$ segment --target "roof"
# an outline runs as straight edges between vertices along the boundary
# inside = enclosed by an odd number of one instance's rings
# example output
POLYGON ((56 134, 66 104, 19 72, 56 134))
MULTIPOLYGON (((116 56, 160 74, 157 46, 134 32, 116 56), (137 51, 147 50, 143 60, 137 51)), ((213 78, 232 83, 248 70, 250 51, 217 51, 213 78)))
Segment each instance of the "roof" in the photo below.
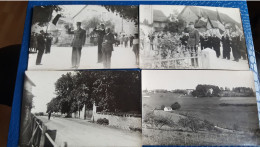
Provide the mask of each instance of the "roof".
POLYGON ((164 107, 167 109, 173 109, 170 107, 164 107))
POLYGON ((155 21, 164 22, 168 20, 168 16, 167 18, 164 13, 160 10, 153 10, 153 21, 155 21))
POLYGON ((193 6, 186 6, 181 12, 178 17, 178 18, 184 13, 187 8, 191 8, 189 9, 197 15, 197 16, 201 16, 205 18, 209 18, 211 20, 216 20, 214 21, 218 20, 218 13, 219 13, 220 21, 227 23, 232 23, 238 25, 240 28, 241 26, 241 24, 237 22, 226 14, 219 12, 207 9, 202 8, 193 6))

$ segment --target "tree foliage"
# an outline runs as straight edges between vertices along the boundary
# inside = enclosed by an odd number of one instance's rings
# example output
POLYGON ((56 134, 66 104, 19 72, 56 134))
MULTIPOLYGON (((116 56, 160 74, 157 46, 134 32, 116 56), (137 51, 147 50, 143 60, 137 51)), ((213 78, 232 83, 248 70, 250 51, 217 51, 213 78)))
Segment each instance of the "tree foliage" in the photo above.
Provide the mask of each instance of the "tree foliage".
POLYGON ((60 77, 55 84, 55 90, 57 97, 50 101, 47 105, 48 111, 51 110, 54 112, 66 113, 69 117, 71 113, 72 113, 82 109, 85 104, 85 109, 92 109, 93 103, 97 105, 100 111, 113 112, 130 112, 141 113, 141 94, 140 71, 83 71, 79 71, 74 74, 70 73, 65 74, 60 77))
POLYGON ((168 21, 167 25, 165 26, 164 31, 168 31, 174 33, 180 33, 184 32, 184 30, 186 26, 186 22, 182 19, 178 19, 177 21, 168 21))
POLYGON ((92 17, 91 19, 87 20, 83 20, 82 23, 83 28, 87 30, 91 28, 94 28, 98 26, 102 23, 104 23, 104 24, 106 27, 112 29, 110 30, 114 30, 115 28, 115 24, 110 20, 109 20, 102 22, 100 18, 98 17, 92 17))
POLYGON ((56 5, 52 5, 48 6, 35 6, 33 10, 33 15, 32 24, 34 24, 38 23, 39 26, 44 26, 48 24, 51 20, 52 19, 52 15, 53 11, 57 11, 56 12, 63 10, 62 9, 60 6, 56 5))
POLYGON ((118 5, 103 5, 107 10, 113 12, 113 13, 117 13, 121 17, 127 20, 134 21, 137 26, 138 22, 138 14, 139 16, 138 11, 139 13, 138 9, 138 6, 133 6, 135 5, 129 6, 120 5, 122 6, 118 5))
POLYGON ((193 96, 196 97, 218 97, 220 93, 221 92, 219 87, 214 85, 204 85, 198 84, 200 85, 197 85, 195 90, 192 93, 193 96))

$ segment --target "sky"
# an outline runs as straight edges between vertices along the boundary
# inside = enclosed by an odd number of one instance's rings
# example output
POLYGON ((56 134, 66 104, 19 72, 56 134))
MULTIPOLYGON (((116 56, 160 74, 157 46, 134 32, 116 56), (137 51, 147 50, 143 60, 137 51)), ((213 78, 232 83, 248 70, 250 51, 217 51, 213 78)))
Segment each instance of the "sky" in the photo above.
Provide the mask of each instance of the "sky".
MULTIPOLYGON (((228 15, 232 18, 239 23, 241 23, 241 19, 239 9, 233 8, 216 7, 212 7, 198 6, 199 7, 206 9, 207 9, 211 10, 216 11, 216 9, 220 12, 228 15)), ((175 9, 180 13, 185 6, 163 5, 155 5, 154 4, 153 9, 161 10, 166 16, 169 16, 173 11, 173 9, 175 9)))
POLYGON ((35 97, 33 99, 33 105, 36 107, 32 108, 32 110, 33 114, 35 112, 46 112, 47 108, 47 106, 46 104, 51 101, 51 99, 55 97, 55 82, 60 78, 62 74, 66 74, 68 72, 66 71, 27 71, 26 74, 36 86, 34 87, 32 87, 32 93, 35 97))
POLYGON ((195 89, 195 87, 199 84, 212 84, 221 87, 226 87, 230 88, 237 87, 250 87, 254 89, 255 89, 253 75, 251 71, 226 71, 206 70, 142 70, 142 88, 143 90, 148 89, 146 90, 161 89, 173 90, 176 89, 195 89))

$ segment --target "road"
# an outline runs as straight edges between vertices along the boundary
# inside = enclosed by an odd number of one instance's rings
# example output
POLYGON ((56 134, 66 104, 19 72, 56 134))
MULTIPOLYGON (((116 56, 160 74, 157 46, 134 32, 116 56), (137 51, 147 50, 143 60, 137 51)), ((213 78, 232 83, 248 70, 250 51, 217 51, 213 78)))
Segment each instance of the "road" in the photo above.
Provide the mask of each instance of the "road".
MULTIPOLYGON (((49 54, 43 54, 42 61, 42 65, 35 65, 37 55, 36 53, 32 54, 29 54, 28 69, 31 70, 70 70, 71 68, 71 61, 72 47, 60 47, 52 46, 51 49, 51 53, 49 54)), ((135 56, 133 50, 132 52, 132 48, 128 47, 127 48, 119 46, 120 47, 114 47, 114 51, 112 52, 111 63, 111 68, 138 68, 138 67, 135 63, 135 56)), ((97 46, 88 46, 82 48, 81 59, 79 69, 101 69, 103 68, 103 64, 99 63, 97 63, 97 46)))
POLYGON ((104 126, 88 122, 86 120, 69 118, 60 118, 56 117, 49 120, 48 121, 47 116, 36 116, 40 119, 41 119, 48 129, 53 130, 57 130, 56 139, 55 141, 59 147, 60 146, 64 145, 64 142, 67 142, 68 147, 76 146, 79 147, 85 147, 89 146, 94 147, 92 146, 99 147, 105 147, 105 146, 109 147, 113 146, 113 147, 117 146, 118 147, 141 147, 141 134, 140 132, 136 132, 124 130, 119 129, 107 126, 104 126))

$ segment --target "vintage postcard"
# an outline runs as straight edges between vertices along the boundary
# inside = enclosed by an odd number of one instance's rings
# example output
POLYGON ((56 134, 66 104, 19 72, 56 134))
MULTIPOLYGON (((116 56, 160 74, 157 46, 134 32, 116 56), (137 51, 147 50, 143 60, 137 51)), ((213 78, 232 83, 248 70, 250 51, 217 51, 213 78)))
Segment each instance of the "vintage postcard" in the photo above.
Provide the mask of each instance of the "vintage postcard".
POLYGON ((28 70, 55 70, 78 69, 99 69, 122 68, 139 68, 139 45, 138 22, 138 6, 108 5, 52 5, 50 6, 38 6, 34 7, 33 11, 29 50, 28 70))
POLYGON ((23 97, 21 113, 20 136, 19 146, 57 146, 68 147, 72 146, 97 147, 130 147, 141 147, 141 78, 140 71, 120 71, 115 71, 31 71, 27 71, 25 75, 23 97))
POLYGON ((142 139, 143 145, 203 145, 207 146, 218 145, 259 145, 259 123, 257 105, 255 93, 255 86, 252 71, 222 71, 188 70, 184 71, 178 70, 171 71, 167 70, 142 70, 142 132, 143 136, 142 139))
POLYGON ((145 69, 219 69, 242 70, 248 70, 249 68, 245 38, 239 9, 235 8, 208 7, 194 6, 161 5, 140 5, 140 18, 139 22, 140 34, 140 68, 145 69))

